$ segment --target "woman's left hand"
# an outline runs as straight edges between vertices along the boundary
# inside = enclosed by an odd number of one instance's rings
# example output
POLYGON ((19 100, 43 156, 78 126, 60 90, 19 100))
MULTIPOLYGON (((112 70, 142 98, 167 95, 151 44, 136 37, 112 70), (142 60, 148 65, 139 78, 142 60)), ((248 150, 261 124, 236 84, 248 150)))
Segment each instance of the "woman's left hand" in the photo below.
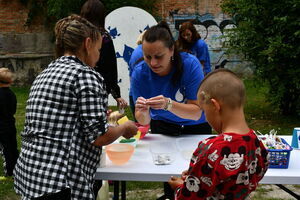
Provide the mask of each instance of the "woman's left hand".
POLYGON ((168 102, 168 99, 162 95, 158 95, 160 96, 153 97, 149 99, 147 99, 147 105, 148 105, 153 109, 165 109, 168 102))

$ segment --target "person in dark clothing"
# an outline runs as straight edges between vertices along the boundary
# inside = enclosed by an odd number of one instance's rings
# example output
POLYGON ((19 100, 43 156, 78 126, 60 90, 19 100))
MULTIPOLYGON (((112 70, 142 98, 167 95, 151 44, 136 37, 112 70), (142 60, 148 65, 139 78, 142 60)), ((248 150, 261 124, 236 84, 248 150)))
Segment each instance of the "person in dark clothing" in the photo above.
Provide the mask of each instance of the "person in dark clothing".
POLYGON ((105 28, 105 8, 101 1, 97 0, 87 0, 82 7, 80 15, 85 18, 97 27, 99 27, 102 37, 102 44, 100 56, 99 61, 97 62, 95 70, 101 74, 104 79, 104 83, 106 84, 106 89, 107 93, 112 95, 117 102, 117 104, 120 109, 124 109, 128 104, 126 100, 121 97, 120 88, 118 85, 118 77, 117 64, 116 55, 112 39, 111 37, 105 28))
POLYGON ((10 88, 9 88, 13 81, 13 75, 11 71, 7 68, 0 68, 0 148, 2 151, 4 159, 4 170, 5 176, 13 176, 13 170, 15 166, 19 153, 17 147, 16 133, 15 120, 14 115, 16 112, 17 101, 16 96, 10 88))

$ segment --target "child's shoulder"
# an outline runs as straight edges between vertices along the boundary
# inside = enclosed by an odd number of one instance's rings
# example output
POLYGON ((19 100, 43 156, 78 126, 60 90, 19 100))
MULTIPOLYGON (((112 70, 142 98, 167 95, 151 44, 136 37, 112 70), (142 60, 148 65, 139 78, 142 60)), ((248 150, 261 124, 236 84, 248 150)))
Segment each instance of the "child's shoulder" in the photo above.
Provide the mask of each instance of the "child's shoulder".
POLYGON ((208 138, 202 141, 202 143, 203 143, 210 146, 210 148, 214 149, 217 148, 217 149, 228 148, 232 150, 240 148, 243 146, 258 146, 256 145, 260 142, 259 141, 253 130, 251 130, 247 133, 245 134, 229 133, 231 132, 225 133, 224 133, 214 136, 208 138))

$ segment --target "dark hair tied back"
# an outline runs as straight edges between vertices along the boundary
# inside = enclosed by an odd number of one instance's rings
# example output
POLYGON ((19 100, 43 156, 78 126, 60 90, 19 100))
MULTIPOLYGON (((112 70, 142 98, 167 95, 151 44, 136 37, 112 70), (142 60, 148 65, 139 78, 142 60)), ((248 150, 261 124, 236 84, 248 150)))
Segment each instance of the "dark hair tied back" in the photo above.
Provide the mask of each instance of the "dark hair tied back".
POLYGON ((183 72, 183 69, 181 57, 179 53, 175 44, 175 40, 174 39, 171 31, 166 21, 161 21, 161 22, 147 30, 143 36, 143 41, 150 42, 148 43, 153 43, 157 41, 161 41, 164 45, 165 47, 170 48, 168 49, 174 48, 174 53, 172 61, 171 59, 172 64, 175 68, 175 72, 172 78, 172 83, 175 85, 179 83, 183 72))

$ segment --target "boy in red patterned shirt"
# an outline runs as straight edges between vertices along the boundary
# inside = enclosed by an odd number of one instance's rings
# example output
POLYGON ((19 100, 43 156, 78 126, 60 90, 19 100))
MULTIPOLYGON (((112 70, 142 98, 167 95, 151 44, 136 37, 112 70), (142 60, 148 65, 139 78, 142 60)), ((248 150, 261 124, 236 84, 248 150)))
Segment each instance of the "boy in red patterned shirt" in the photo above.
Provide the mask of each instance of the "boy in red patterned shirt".
POLYGON ((268 167, 268 153, 264 146, 258 139, 253 130, 250 129, 246 123, 243 109, 245 100, 245 88, 243 83, 232 71, 225 69, 220 69, 210 73, 203 80, 198 91, 199 104, 204 111, 208 122, 219 135, 212 137, 200 142, 191 159, 189 169, 183 172, 181 177, 172 177, 168 180, 170 185, 175 191, 175 199, 200 199, 211 200, 224 199, 228 200, 243 199, 247 199, 250 193, 255 190, 259 182, 263 177, 268 167))

